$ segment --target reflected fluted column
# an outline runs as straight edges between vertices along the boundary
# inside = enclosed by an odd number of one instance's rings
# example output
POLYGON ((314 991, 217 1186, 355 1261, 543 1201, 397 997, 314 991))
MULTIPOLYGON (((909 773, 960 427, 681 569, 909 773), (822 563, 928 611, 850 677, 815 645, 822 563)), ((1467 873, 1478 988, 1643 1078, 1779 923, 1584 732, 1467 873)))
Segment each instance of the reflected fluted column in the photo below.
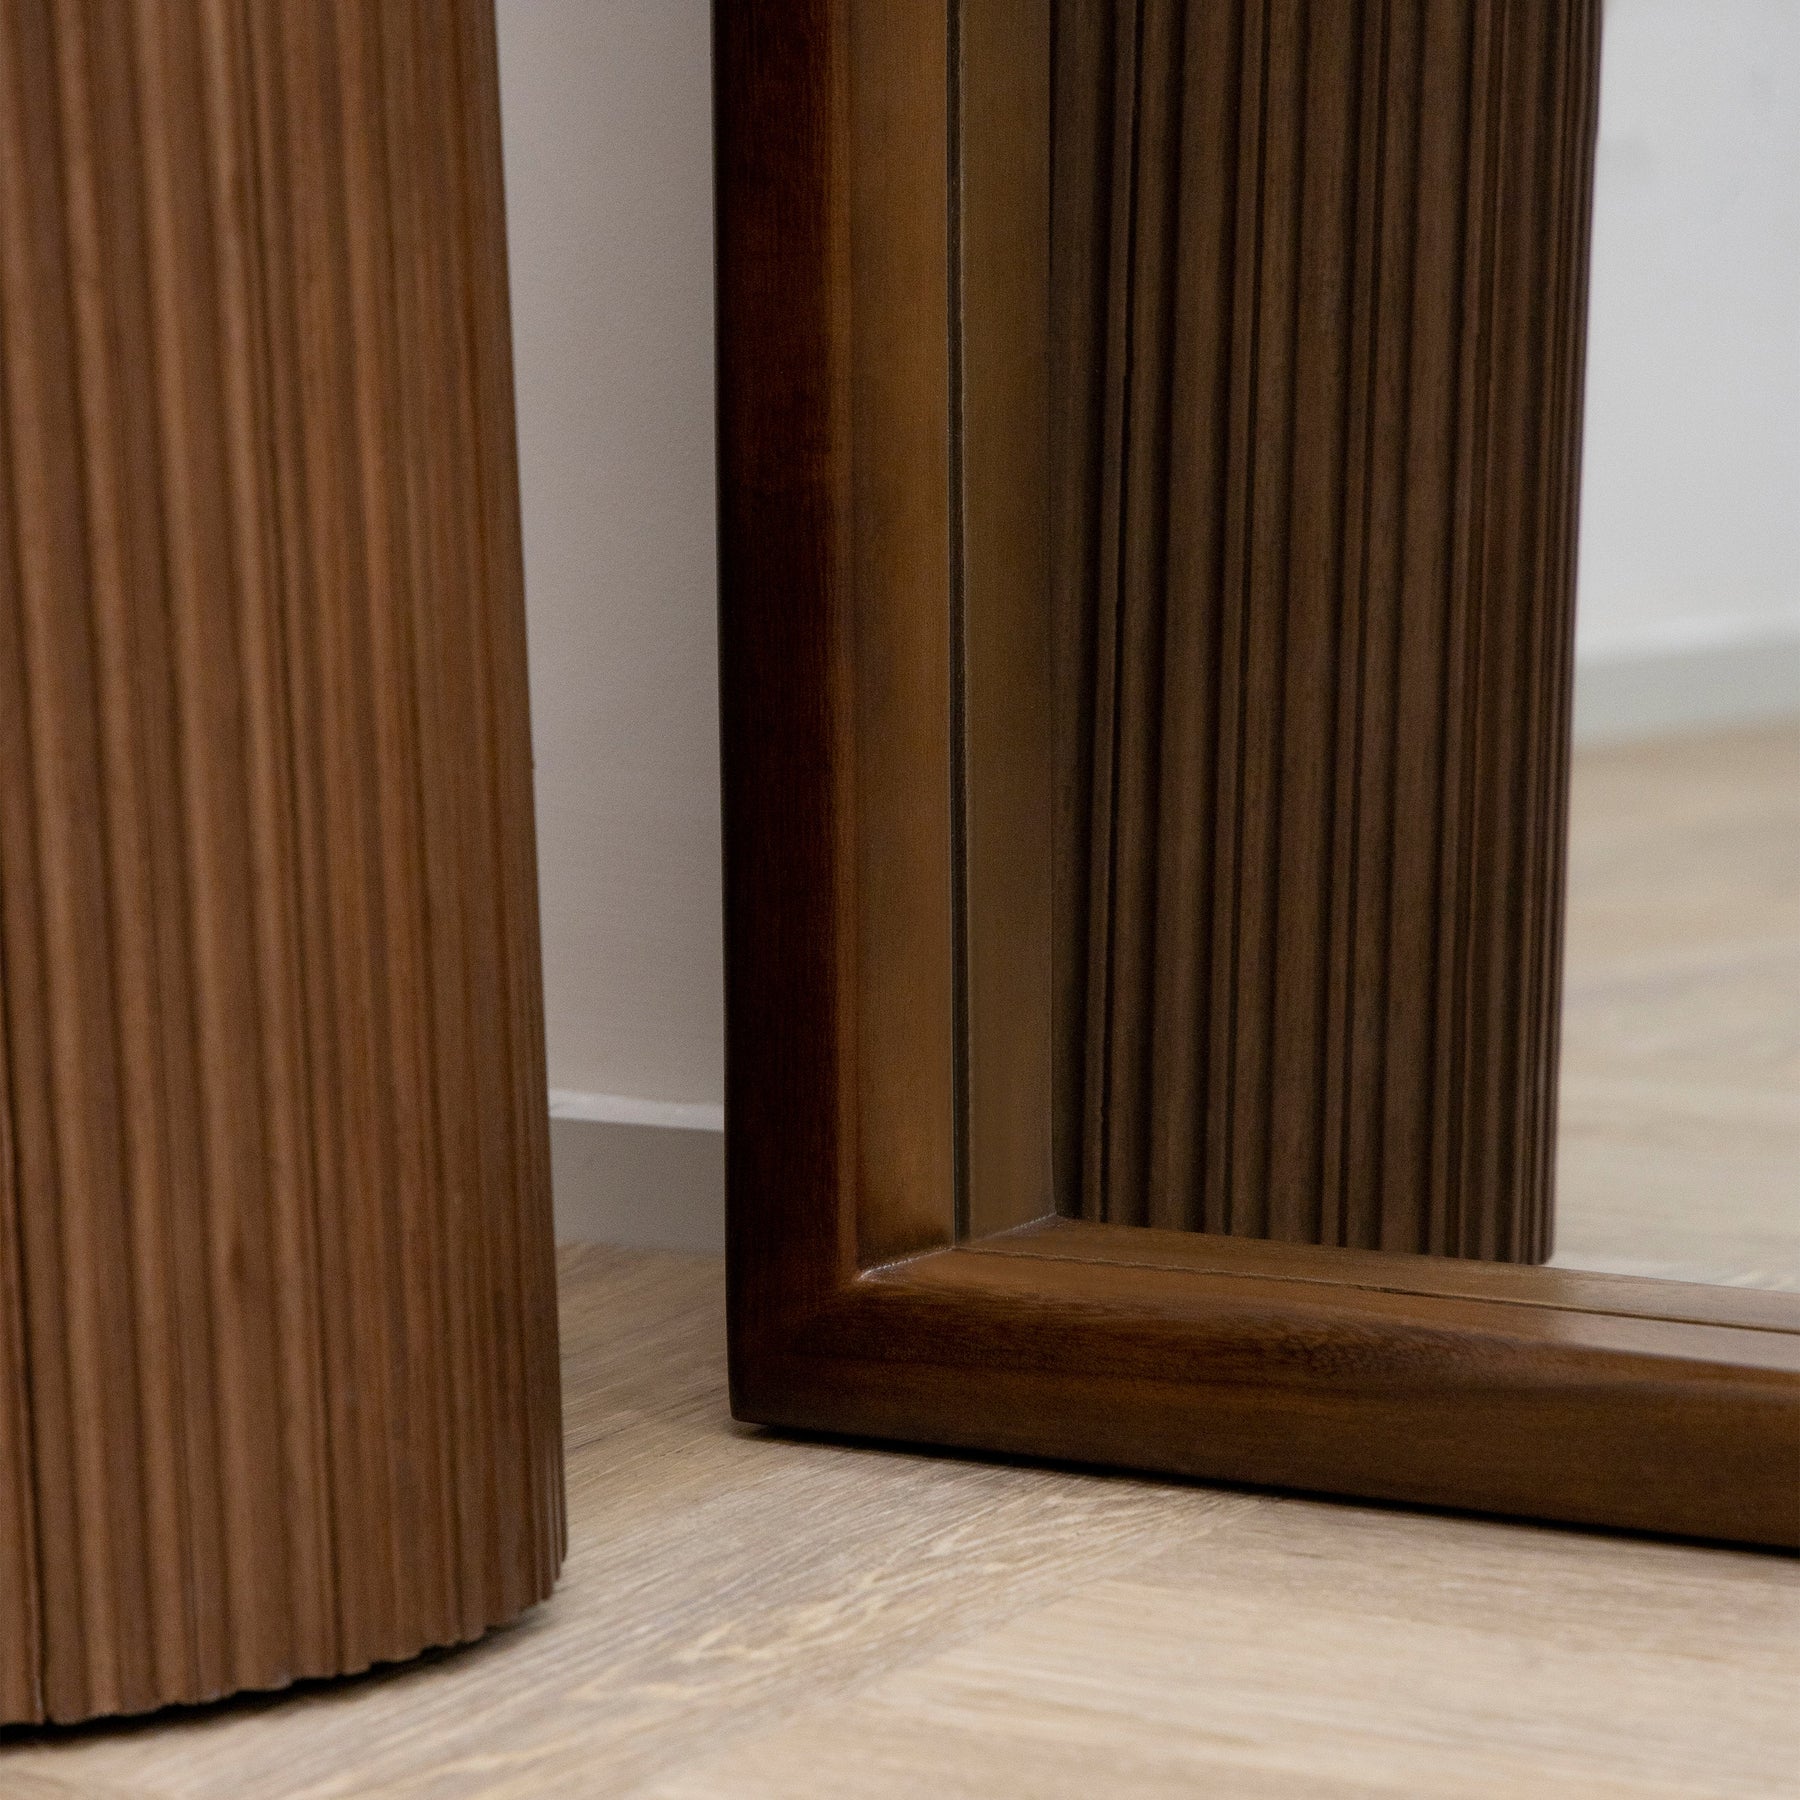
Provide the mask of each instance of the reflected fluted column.
POLYGON ((1056 613, 1055 1182, 1060 1210, 1093 1219, 1310 1242, 1533 1261, 1549 1252, 1582 370, 1600 18, 1595 0, 1069 0, 1057 6, 1051 187, 1051 563, 1056 613))

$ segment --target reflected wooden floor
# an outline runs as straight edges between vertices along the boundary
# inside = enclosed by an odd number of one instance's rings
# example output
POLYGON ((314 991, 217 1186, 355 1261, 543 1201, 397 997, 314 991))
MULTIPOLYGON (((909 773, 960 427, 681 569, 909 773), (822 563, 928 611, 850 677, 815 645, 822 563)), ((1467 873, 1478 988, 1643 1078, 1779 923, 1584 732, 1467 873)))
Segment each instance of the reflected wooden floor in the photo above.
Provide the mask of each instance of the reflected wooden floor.
POLYGON ((549 1606, 471 1650, 368 1679, 122 1726, 0 1739, 0 1795, 7 1800, 534 1800, 555 1796, 659 1796, 663 1800, 1011 1800, 1092 1800, 1092 1796, 1661 1796, 1770 1796, 1789 1791, 1800 1760, 1800 1566, 1775 1556, 1268 1496, 1110 1475, 787 1440, 732 1426, 726 1416, 721 1268, 710 1258, 593 1249, 564 1252, 562 1285, 572 1542, 565 1582, 549 1606))
POLYGON ((1792 724, 1579 753, 1574 764, 1555 1261, 1562 1266, 1800 1290, 1800 725, 1792 724))

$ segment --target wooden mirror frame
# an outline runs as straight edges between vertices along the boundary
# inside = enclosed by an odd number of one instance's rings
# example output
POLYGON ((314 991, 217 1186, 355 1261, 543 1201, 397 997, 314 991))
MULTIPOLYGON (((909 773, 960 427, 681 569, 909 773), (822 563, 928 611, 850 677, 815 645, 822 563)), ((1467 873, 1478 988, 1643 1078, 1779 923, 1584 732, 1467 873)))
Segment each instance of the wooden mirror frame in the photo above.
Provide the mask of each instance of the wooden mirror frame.
POLYGON ((731 1389, 735 1416, 763 1424, 1769 1545, 1800 1543, 1800 1339, 1792 1296, 1551 1269, 1019 1218, 959 1218, 956 911, 950 540, 953 273, 943 247, 949 188, 942 121, 950 79, 946 0, 722 0, 716 10, 723 723, 727 913, 728 1223, 731 1389))

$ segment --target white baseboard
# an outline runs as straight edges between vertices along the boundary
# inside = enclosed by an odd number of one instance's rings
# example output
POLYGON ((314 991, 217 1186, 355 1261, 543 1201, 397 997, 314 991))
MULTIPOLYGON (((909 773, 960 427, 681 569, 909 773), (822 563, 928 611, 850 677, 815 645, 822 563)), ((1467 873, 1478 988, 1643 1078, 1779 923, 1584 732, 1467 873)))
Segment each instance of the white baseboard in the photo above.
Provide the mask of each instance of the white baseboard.
POLYGON ((724 1146, 722 1105, 662 1102, 552 1090, 550 1132, 556 1234, 559 1242, 588 1242, 721 1253, 724 1245, 724 1146))
POLYGON ((1574 738, 1578 745, 1599 745, 1675 733, 1748 725, 1800 714, 1800 630, 1726 628, 1716 631, 1677 631, 1647 639, 1583 646, 1577 656, 1574 708, 1574 738))

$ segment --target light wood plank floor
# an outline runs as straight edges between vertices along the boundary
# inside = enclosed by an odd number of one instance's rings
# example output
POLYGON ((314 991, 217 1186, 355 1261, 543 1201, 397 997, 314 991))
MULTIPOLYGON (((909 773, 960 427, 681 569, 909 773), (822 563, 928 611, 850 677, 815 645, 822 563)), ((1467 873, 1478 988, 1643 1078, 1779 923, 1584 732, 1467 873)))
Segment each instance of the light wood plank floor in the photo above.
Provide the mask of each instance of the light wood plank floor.
POLYGON ((528 1800, 551 1796, 877 1800, 1092 1800, 1096 1796, 1612 1796, 1776 1796, 1800 1793, 1800 1564, 1752 1553, 1294 1499, 1085 1472, 781 1439, 730 1424, 725 1401, 721 1269, 708 1258, 587 1248, 563 1254, 564 1339, 572 1549, 560 1593, 526 1621, 468 1650, 366 1679, 132 1724, 0 1739, 0 1794, 7 1800, 528 1800))
POLYGON ((1573 774, 1555 1263, 1625 1273, 1800 1290, 1800 725, 1791 722, 1709 736, 1688 736, 1577 754, 1573 774))

